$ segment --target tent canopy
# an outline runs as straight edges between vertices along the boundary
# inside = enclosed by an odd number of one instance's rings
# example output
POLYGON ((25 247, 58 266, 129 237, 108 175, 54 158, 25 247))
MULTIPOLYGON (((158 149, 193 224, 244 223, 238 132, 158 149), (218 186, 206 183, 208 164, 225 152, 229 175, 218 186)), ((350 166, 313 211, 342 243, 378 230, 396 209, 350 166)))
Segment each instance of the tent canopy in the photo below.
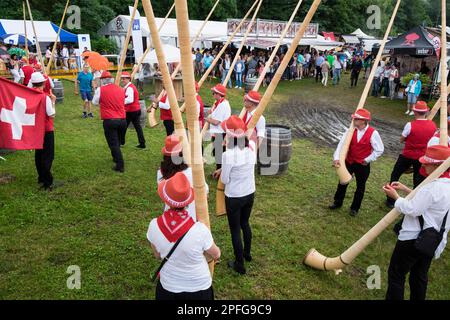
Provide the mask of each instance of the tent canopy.
MULTIPOLYGON (((56 38, 59 27, 53 23, 49 21, 34 21, 34 26, 35 24, 38 40, 40 42, 54 42, 56 38)), ((0 36, 7 34, 19 34, 25 36, 24 20, 14 20, 0 19, 0 36)), ((66 42, 77 43, 78 41, 77 35, 69 32, 62 29, 58 42, 66 42)), ((29 39, 34 39, 34 35, 32 26, 31 21, 26 21, 27 34, 29 39)))
POLYGON ((360 41, 357 36, 353 35, 342 35, 342 37, 344 40, 346 44, 360 44, 360 41))
POLYGON ((354 32, 350 34, 353 35, 354 35, 359 38, 364 39, 375 39, 375 37, 365 34, 359 27, 358 29, 354 31, 354 32))
MULTIPOLYGON (((419 26, 397 37, 386 43, 385 48, 385 52, 393 55, 397 55, 404 54, 402 55, 421 56, 431 56, 436 54, 436 51, 433 45, 434 36, 423 28, 419 26)), ((373 51, 378 51, 379 46, 374 45, 373 51)))

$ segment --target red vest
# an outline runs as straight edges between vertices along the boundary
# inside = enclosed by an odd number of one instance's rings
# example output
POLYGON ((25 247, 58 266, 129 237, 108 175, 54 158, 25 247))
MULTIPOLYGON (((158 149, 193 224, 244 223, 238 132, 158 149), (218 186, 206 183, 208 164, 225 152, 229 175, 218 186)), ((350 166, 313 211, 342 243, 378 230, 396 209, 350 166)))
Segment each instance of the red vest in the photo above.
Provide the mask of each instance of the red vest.
POLYGON ((46 80, 45 82, 43 91, 48 95, 51 95, 52 94, 52 90, 50 80, 48 76, 46 75, 44 75, 44 77, 46 80))
MULTIPOLYGON (((162 121, 167 120, 173 120, 172 114, 171 110, 160 109, 160 118, 162 121)), ((166 103, 168 99, 167 94, 166 94, 161 98, 160 102, 165 103, 166 103)))
POLYGON ((32 73, 34 73, 34 71, 33 67, 27 65, 22 67, 22 72, 23 70, 24 76, 23 85, 28 86, 29 82, 31 78, 32 73))
POLYGON ((405 144, 402 155, 407 158, 417 160, 425 154, 427 147, 428 142, 433 136, 436 131, 436 126, 434 122, 430 120, 415 120, 411 122, 411 131, 409 135, 406 139, 405 144))
MULTIPOLYGON (((253 115, 247 111, 246 112, 244 118, 244 123, 248 126, 252 119, 253 115)), ((250 140, 255 142, 256 146, 257 145, 258 139, 257 134, 257 130, 256 125, 251 135, 250 140)))
POLYGON ((100 96, 100 111, 102 120, 111 119, 125 119, 126 117, 124 104, 125 98, 124 89, 114 84, 109 84, 101 87, 100 96))
POLYGON ((373 152, 373 149, 370 141, 375 129, 369 126, 367 130, 359 142, 357 142, 357 129, 355 129, 348 152, 346 161, 350 164, 357 163, 362 164, 365 159, 373 152))
POLYGON ((134 100, 132 103, 128 104, 125 105, 125 108, 126 112, 133 112, 138 111, 142 108, 140 108, 139 97, 139 93, 137 89, 134 85, 131 82, 125 90, 125 94, 128 88, 130 88, 133 90, 134 94, 134 100))
POLYGON ((200 106, 199 117, 200 128, 203 128, 204 124, 204 104, 201 97, 197 93, 196 97, 198 102, 200 106))

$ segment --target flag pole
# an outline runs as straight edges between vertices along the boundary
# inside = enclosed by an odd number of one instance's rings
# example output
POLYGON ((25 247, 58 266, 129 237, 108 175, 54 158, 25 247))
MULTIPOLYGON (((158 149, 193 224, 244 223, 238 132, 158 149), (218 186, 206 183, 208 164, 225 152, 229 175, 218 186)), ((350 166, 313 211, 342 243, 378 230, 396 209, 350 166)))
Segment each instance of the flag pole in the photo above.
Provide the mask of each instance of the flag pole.
POLYGON ((44 69, 45 64, 43 63, 43 59, 39 43, 33 18, 29 2, 29 0, 26 0, 26 2, 28 9, 29 14, 33 30, 36 43, 36 47, 38 56, 38 58, 43 69, 44 74, 46 74, 45 67, 44 69))

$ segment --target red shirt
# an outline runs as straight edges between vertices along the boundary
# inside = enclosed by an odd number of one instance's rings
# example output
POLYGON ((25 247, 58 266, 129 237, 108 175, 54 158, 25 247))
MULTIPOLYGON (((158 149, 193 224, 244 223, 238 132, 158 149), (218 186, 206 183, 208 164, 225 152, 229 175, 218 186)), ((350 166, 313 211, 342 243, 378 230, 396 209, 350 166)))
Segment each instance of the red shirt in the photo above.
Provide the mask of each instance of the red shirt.
POLYGON ((361 165, 368 156, 373 152, 373 148, 370 141, 375 129, 369 126, 367 130, 359 142, 357 140, 357 130, 355 129, 348 152, 346 161, 350 164, 357 163, 361 165))
POLYGON ((436 131, 436 126, 434 122, 430 120, 415 120, 411 122, 411 131, 405 141, 405 146, 403 150, 402 155, 407 158, 416 160, 425 155, 426 150, 428 142, 433 136, 436 131))
POLYGON ((125 94, 123 88, 120 87, 114 84, 109 84, 100 88, 100 111, 102 120, 113 119, 125 119, 126 117, 124 102, 125 100, 125 94))
POLYGON ((22 72, 23 70, 24 76, 23 85, 28 86, 29 82, 31 78, 32 73, 34 73, 34 71, 33 67, 29 66, 30 65, 26 65, 22 67, 22 72))
POLYGON ((124 89, 126 95, 126 89, 130 88, 133 90, 134 94, 134 100, 132 103, 128 104, 125 105, 125 108, 126 112, 133 112, 138 111, 142 108, 140 108, 139 97, 139 93, 137 89, 134 85, 134 84, 131 83, 124 89))

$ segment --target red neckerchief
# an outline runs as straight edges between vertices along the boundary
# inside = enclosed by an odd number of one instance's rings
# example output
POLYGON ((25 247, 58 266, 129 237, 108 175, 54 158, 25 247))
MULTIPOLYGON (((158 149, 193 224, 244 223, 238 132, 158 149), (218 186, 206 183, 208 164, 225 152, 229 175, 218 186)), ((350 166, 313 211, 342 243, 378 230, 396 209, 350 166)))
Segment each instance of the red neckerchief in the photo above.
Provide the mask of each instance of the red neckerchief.
POLYGON ((246 111, 244 123, 247 125, 248 125, 248 124, 251 120, 253 116, 250 112, 246 111))
POLYGON ((168 241, 172 243, 175 242, 189 230, 195 223, 186 210, 180 211, 170 209, 166 211, 161 215, 157 219, 157 223, 161 231, 168 241))
POLYGON ((440 178, 445 178, 450 179, 450 171, 446 171, 443 175, 440 176, 440 178))
POLYGON ((217 109, 218 105, 224 101, 225 101, 225 98, 222 97, 222 98, 218 100, 215 102, 211 112, 215 111, 217 109))
MULTIPOLYGON (((446 172, 442 174, 439 178, 445 178, 450 179, 450 170, 447 170, 446 172)), ((423 166, 422 166, 419 171, 419 172, 423 177, 427 177, 429 176, 426 172, 423 166)))

